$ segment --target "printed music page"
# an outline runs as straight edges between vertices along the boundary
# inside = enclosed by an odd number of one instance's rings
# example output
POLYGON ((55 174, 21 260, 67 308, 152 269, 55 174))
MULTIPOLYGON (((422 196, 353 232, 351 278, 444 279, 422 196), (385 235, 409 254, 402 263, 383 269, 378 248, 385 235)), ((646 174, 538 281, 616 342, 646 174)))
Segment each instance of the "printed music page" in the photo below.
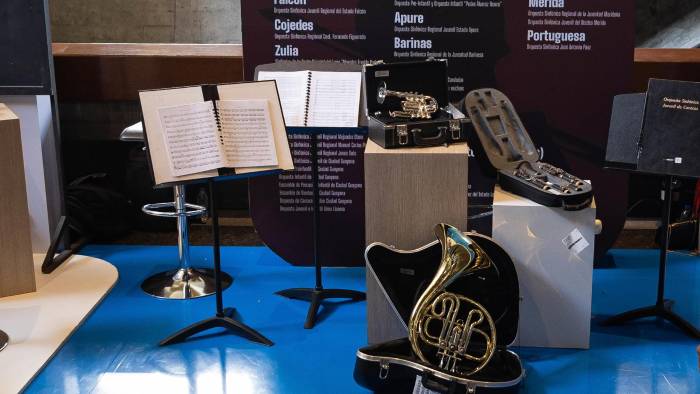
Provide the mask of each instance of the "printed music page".
POLYGON ((256 81, 258 82, 238 83, 217 86, 219 97, 221 101, 234 100, 262 100, 268 103, 268 109, 271 126, 274 137, 274 148, 276 153, 277 165, 261 167, 235 167, 236 174, 242 174, 280 169, 289 170, 294 168, 281 107, 275 81, 256 81))
POLYGON ((307 126, 316 127, 358 127, 358 122, 360 97, 361 91, 361 72, 319 72, 313 71, 308 106, 308 117, 307 126))
POLYGON ((204 102, 159 108, 158 110, 165 139, 173 175, 177 176, 188 175, 224 167, 224 154, 219 137, 213 102, 204 102))
POLYGON ((204 102, 202 88, 198 86, 193 87, 140 91, 139 95, 144 121, 144 137, 147 144, 150 162, 153 173, 155 184, 161 186, 171 183, 213 177, 219 175, 216 169, 189 175, 177 176, 173 174, 166 138, 159 112, 160 108, 170 107, 204 102))
POLYGON ((286 72, 259 71, 257 78, 259 81, 266 80, 274 80, 276 81, 285 121, 287 126, 298 127, 304 126, 304 119, 308 78, 308 71, 286 72))
POLYGON ((278 162, 275 147, 274 136, 270 119, 267 100, 224 100, 216 102, 219 116, 226 166, 231 168, 277 166, 278 162))

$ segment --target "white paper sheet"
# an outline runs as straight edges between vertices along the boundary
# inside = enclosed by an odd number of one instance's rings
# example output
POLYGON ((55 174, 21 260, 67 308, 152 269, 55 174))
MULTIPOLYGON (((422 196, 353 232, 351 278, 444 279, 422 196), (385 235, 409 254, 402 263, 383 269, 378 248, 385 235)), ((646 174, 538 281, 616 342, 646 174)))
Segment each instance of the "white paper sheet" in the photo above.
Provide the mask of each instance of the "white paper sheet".
POLYGON ((219 115, 226 167, 236 168, 241 167, 254 167, 277 166, 278 162, 276 154, 274 137, 267 100, 224 100, 216 102, 219 115))
POLYGON ((316 127, 358 127, 358 122, 360 97, 361 89, 361 73, 357 72, 312 72, 308 108, 308 117, 307 126, 316 127))
POLYGON ((223 151, 218 136, 218 130, 214 112, 213 103, 209 101, 168 107, 159 108, 158 111, 170 161, 171 168, 173 175, 178 176, 187 175, 215 169, 223 166, 223 151))
POLYGON ((282 72, 260 71, 257 77, 258 80, 275 80, 276 82, 286 126, 299 127, 304 126, 304 119, 306 99, 306 92, 309 75, 309 71, 287 72, 282 72))

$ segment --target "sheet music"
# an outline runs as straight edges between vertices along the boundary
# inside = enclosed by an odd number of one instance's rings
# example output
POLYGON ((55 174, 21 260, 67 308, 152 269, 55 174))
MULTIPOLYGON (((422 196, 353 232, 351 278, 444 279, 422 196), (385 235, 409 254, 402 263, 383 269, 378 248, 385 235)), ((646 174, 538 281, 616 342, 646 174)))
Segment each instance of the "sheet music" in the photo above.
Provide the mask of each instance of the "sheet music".
POLYGON ((358 123, 361 83, 361 72, 319 72, 313 71, 310 89, 308 121, 306 125, 314 127, 357 127, 358 123))
POLYGON ((257 78, 259 80, 275 80, 277 85, 278 90, 286 126, 295 126, 297 127, 304 126, 304 118, 306 99, 306 93, 308 78, 308 71, 288 72, 282 72, 260 71, 257 78))
POLYGON ((223 167, 223 150, 218 135, 218 129, 214 113, 213 103, 209 101, 168 107, 160 107, 158 111, 166 143, 167 150, 173 175, 178 176, 193 174, 223 167))
POLYGON ((267 100, 222 100, 217 102, 226 163, 226 167, 236 168, 241 167, 255 167, 274 166, 278 164, 272 127, 267 100))

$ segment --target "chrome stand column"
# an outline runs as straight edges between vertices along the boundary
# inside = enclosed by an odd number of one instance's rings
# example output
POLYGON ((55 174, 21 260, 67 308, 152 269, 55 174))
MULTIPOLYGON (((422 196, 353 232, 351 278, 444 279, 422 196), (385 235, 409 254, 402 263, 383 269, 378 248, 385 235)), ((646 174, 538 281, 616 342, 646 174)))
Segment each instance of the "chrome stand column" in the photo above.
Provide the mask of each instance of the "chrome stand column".
MULTIPOLYGON (((207 268, 190 268, 189 238, 188 217, 195 217, 203 215, 206 211, 205 207, 185 203, 185 185, 176 185, 174 189, 174 203, 166 203, 147 204, 141 209, 147 214, 162 217, 173 217, 177 218, 178 238, 178 251, 179 269, 153 275, 145 280, 140 287, 147 293, 158 298, 179 299, 190 299, 210 295, 215 292, 214 270, 207 268), (157 210, 163 208, 175 208, 169 212, 157 210)), ((230 286, 232 279, 228 274, 222 272, 222 285, 224 289, 230 286)))

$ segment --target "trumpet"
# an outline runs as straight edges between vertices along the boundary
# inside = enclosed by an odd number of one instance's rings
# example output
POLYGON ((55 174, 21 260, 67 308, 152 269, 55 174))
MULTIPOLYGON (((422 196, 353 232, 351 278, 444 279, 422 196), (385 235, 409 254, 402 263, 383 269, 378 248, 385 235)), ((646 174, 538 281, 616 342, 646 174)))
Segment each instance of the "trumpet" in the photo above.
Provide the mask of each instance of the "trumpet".
POLYGON ((378 89, 377 96, 377 102, 382 105, 387 97, 395 97, 401 99, 401 104, 402 110, 390 110, 389 115, 394 118, 425 119, 431 119, 433 114, 438 110, 438 103, 433 97, 412 92, 407 92, 395 91, 387 89, 386 83, 383 82, 378 89))
POLYGON ((440 224, 434 229, 442 245, 442 259, 436 275, 418 301, 411 314, 409 322, 409 339, 413 352, 422 360, 442 370, 467 376, 475 373, 486 366, 494 354, 496 347, 496 330, 494 320, 484 306, 466 296, 446 291, 446 287, 462 275, 493 267, 493 263, 485 252, 474 242, 454 227, 444 224, 440 224))

